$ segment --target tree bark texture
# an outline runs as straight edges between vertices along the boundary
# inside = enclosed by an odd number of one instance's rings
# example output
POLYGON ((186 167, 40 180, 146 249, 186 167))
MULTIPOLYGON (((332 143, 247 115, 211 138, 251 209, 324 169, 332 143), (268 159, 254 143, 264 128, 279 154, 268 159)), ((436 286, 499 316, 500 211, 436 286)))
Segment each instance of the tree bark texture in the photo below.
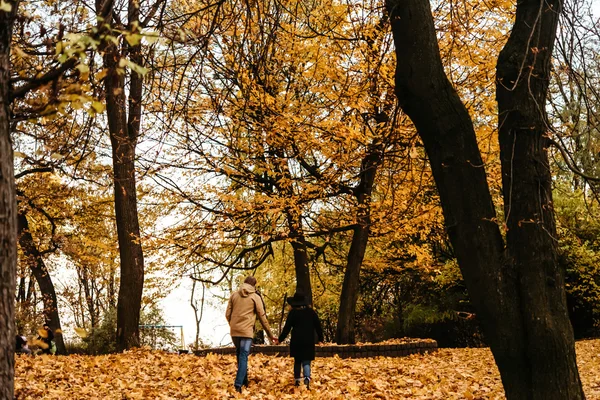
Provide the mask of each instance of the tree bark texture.
MULTIPOLYGON (((522 377, 528 376, 532 398, 554 398, 575 399, 584 398, 577 368, 572 327, 568 316, 563 269, 557 263, 557 236, 552 198, 551 172, 548 157, 546 101, 550 75, 550 62, 555 41, 557 25, 562 7, 562 0, 538 1, 527 0, 518 3, 515 22, 509 39, 499 56, 497 64, 496 89, 499 117, 499 136, 505 216, 508 231, 506 236, 508 261, 518 279, 521 317, 526 331, 523 339, 526 344, 527 354, 520 366, 521 371, 513 371, 522 377), (538 392, 543 387, 544 393, 538 392)), ((525 390, 516 384, 515 391, 525 390)))
POLYGON ((14 362, 15 340, 15 305, 17 252, 16 247, 17 235, 16 212, 16 193, 13 164, 13 152, 10 131, 9 89, 10 83, 10 46, 14 19, 19 2, 10 0, 6 2, 11 6, 10 12, 0 11, 0 400, 14 399, 14 362))
POLYGON ((417 0, 387 0, 397 54, 396 91, 401 106, 416 126, 425 146, 441 200, 447 230, 468 289, 497 363, 508 399, 581 399, 583 395, 576 365, 573 336, 566 311, 563 277, 557 265, 554 220, 551 201, 550 175, 544 142, 545 120, 544 110, 550 57, 560 4, 527 0, 517 3, 517 19, 510 38, 498 61, 498 78, 500 82, 498 93, 501 152, 505 207, 508 229, 506 250, 500 233, 472 123, 467 111, 443 70, 429 2, 417 0))
POLYGON ((310 304, 312 304, 312 288, 310 278, 310 273, 308 259, 307 247, 306 245, 301 216, 293 210, 288 210, 286 213, 290 234, 293 238, 291 243, 293 251, 296 281, 296 292, 303 293, 310 304))
MULTIPOLYGON (((129 91, 127 100, 124 74, 118 72, 121 57, 127 57, 136 64, 143 64, 140 45, 129 46, 124 42, 119 46, 107 41, 104 50, 103 62, 108 72, 105 78, 106 102, 107 116, 112 149, 116 219, 121 268, 119 292, 117 303, 117 351, 139 346, 139 323, 144 277, 144 264, 138 216, 135 171, 135 151, 140 128, 141 114, 142 76, 130 70, 129 91)), ((128 3, 129 30, 133 32, 139 31, 139 3, 133 0, 128 3)), ((109 9, 103 17, 105 21, 113 22, 113 10, 109 9)), ((101 10, 104 3, 97 1, 97 11, 101 10)))
POLYGON ((18 212, 17 216, 18 242, 26 258, 27 265, 37 282, 42 296, 44 320, 55 334, 54 337, 57 354, 66 354, 66 349, 63 338, 57 303, 57 298, 52 280, 41 254, 34 241, 29 228, 27 217, 24 213, 18 212))
POLYGON ((347 263, 342 287, 336 332, 336 343, 341 344, 355 343, 355 310, 358 299, 360 283, 360 271, 369 239, 371 227, 371 208, 370 204, 373 187, 378 168, 383 158, 381 144, 374 143, 370 151, 361 162, 360 184, 353 190, 358 204, 357 217, 357 223, 354 229, 351 244, 347 258, 347 263))

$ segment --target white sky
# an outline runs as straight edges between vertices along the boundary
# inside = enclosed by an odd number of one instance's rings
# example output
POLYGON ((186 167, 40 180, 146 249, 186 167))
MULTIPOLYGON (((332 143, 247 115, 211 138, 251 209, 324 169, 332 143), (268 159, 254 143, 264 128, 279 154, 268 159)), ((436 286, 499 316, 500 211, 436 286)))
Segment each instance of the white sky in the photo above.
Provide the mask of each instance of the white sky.
MULTIPOLYGON (((160 304, 164 312, 164 317, 168 324, 175 325, 182 325, 183 327, 186 346, 194 343, 196 331, 194 312, 190 304, 191 284, 191 279, 186 279, 183 284, 172 291, 160 304)), ((218 294, 216 291, 206 288, 206 299, 203 316, 200 326, 200 338, 205 344, 209 344, 213 346, 219 346, 232 343, 229 333, 229 326, 225 318, 226 303, 220 305, 216 300, 214 294, 218 294)), ((198 286, 196 292, 196 297, 199 301, 201 295, 198 291, 198 286)))

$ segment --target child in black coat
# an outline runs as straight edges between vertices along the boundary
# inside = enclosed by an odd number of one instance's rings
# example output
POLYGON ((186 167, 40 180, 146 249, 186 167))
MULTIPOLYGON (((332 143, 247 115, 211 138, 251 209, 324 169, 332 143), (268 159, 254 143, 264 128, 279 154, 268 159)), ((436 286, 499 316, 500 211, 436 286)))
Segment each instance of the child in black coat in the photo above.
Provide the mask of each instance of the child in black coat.
POLYGON ((301 380, 301 368, 304 376, 304 383, 308 388, 310 387, 311 371, 310 366, 311 362, 315 357, 315 333, 319 342, 323 342, 323 333, 320 321, 315 311, 309 305, 304 295, 297 293, 291 298, 288 298, 288 302, 292 307, 289 313, 284 327, 279 337, 279 342, 283 341, 291 331, 290 352, 290 356, 294 357, 294 371, 295 385, 299 387, 301 380))

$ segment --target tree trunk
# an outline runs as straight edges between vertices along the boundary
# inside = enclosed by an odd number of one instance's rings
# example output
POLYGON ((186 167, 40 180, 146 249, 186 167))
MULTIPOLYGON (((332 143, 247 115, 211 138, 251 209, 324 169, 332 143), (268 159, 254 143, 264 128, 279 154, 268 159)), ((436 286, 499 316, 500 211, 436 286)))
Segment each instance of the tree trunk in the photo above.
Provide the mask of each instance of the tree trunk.
POLYGON ((18 242, 26 258, 27 264, 38 284, 42 296, 44 320, 55 334, 54 339, 55 341, 57 354, 66 354, 66 348, 63 339, 59 313, 58 312, 57 298, 52 280, 41 254, 35 244, 29 228, 28 220, 25 214, 18 212, 17 218, 18 234, 18 242))
POLYGON ((116 267, 114 263, 114 261, 111 261, 110 271, 110 275, 108 281, 108 294, 107 292, 108 299, 107 301, 108 305, 108 309, 115 309, 116 307, 116 298, 115 281, 116 267))
POLYGON ((577 368, 572 327, 568 315, 565 290, 564 271, 557 263, 557 236, 552 198, 551 172, 547 152, 547 117, 545 109, 550 75, 550 64, 559 16, 562 9, 562 0, 551 0, 543 3, 530 0, 518 3, 515 23, 508 41, 499 56, 497 64, 496 91, 499 116, 499 137, 502 172, 508 260, 519 278, 520 312, 525 331, 520 333, 527 346, 527 354, 517 363, 512 362, 507 365, 516 376, 504 383, 506 393, 530 393, 529 398, 550 398, 578 399, 584 397, 577 368))
POLYGON ((32 301, 31 300, 35 293, 35 281, 33 277, 32 278, 31 273, 30 271, 29 281, 26 295, 25 299, 26 303, 30 303, 31 305, 32 301))
POLYGON ((195 333, 194 350, 199 350, 200 340, 200 327, 203 317, 205 302, 205 285, 202 281, 202 297, 201 295, 199 310, 198 308, 198 304, 194 297, 195 293, 196 284, 196 280, 192 280, 192 288, 190 300, 190 304, 194 312, 195 322, 195 333))
POLYGON ((88 267, 82 266, 78 268, 78 277, 83 291, 88 312, 90 316, 90 326, 92 330, 97 327, 98 319, 98 315, 99 311, 94 300, 95 294, 92 287, 90 289, 90 280, 87 268, 88 267))
MULTIPOLYGON (((530 46, 547 52, 533 75, 545 73, 553 44, 558 7, 539 9, 549 4, 526 0, 518 3, 517 20, 506 50, 501 55, 499 65, 499 80, 512 75, 501 70, 504 60, 524 68, 519 78, 527 81, 528 88, 498 95, 502 127, 500 133, 505 201, 509 226, 507 249, 505 253, 472 123, 467 111, 445 74, 442 65, 429 2, 417 0, 388 0, 386 5, 391 18, 397 57, 396 92, 402 107, 415 124, 424 143, 439 193, 448 233, 468 289, 497 363, 508 399, 581 399, 583 395, 575 361, 573 336, 566 313, 564 287, 561 273, 556 265, 554 217, 551 209, 550 178, 542 135, 543 128, 534 128, 542 116, 525 115, 521 107, 536 101, 536 113, 543 112, 547 83, 531 82, 529 64, 519 63, 519 52, 528 52, 530 46), (529 45, 512 37, 530 37, 532 25, 536 30, 529 45), (535 22, 529 19, 533 13, 539 17, 535 22), (520 112, 502 111, 514 107, 520 112)), ((515 82, 501 82, 512 89, 515 82)), ((539 75, 541 81, 548 79, 539 75)))
MULTIPOLYGON (((139 345, 139 323, 144 274, 143 255, 140 240, 140 233, 137 209, 135 170, 134 162, 135 154, 136 137, 129 137, 126 122, 124 95, 107 95, 107 109, 111 142, 113 151, 114 190, 115 194, 115 208, 121 268, 120 283, 117 304, 117 349, 122 350, 139 345)), ((118 89, 124 90, 123 77, 118 75, 115 66, 110 66, 110 72, 106 78, 106 90, 113 93, 118 89)))
MULTIPOLYGON (((312 287, 310 279, 309 259, 307 251, 306 238, 304 232, 301 211, 293 206, 288 206, 285 212, 293 252, 296 281, 296 291, 305 295, 309 303, 312 304, 312 287)), ((274 183, 277 190, 283 197, 291 199, 296 197, 293 188, 294 187, 288 183, 293 181, 285 152, 282 148, 274 146, 269 152, 274 159, 273 167, 276 173, 274 183)))
MULTIPOLYGON (((128 56, 131 61, 142 65, 141 49, 140 45, 129 46, 123 41, 123 49, 108 41, 105 44, 103 62, 108 72, 105 81, 107 116, 112 149, 116 219, 121 268, 121 275, 117 306, 117 350, 121 351, 139 345, 139 323, 144 277, 144 265, 137 208, 137 200, 135 170, 135 150, 140 129, 141 115, 142 76, 130 70, 128 107, 126 107, 125 76, 118 71, 121 58, 128 56)), ((139 31, 139 2, 130 0, 128 4, 129 31, 135 33, 139 31)), ((113 10, 109 9, 103 17, 105 22, 113 24, 113 10)), ((103 2, 97 2, 98 12, 103 2)))
POLYGON ((375 143, 371 147, 371 151, 366 155, 361 164, 361 180, 358 186, 354 191, 357 201, 358 208, 357 213, 357 225, 353 232, 352 240, 347 259, 347 264, 341 293, 336 334, 336 343, 341 344, 355 343, 355 310, 358 299, 360 282, 360 271, 369 239, 371 223, 371 208, 370 204, 373 187, 378 167, 382 159, 381 144, 375 143))
POLYGON ((26 279, 24 275, 19 277, 19 282, 17 294, 17 303, 23 303, 25 302, 26 288, 25 290, 26 283, 26 279))
POLYGON ((290 234, 293 238, 291 243, 293 251, 295 271, 296 281, 296 292, 303 293, 310 304, 312 304, 312 289, 310 279, 310 273, 308 261, 308 256, 303 229, 301 217, 292 210, 288 210, 286 213, 290 234))
POLYGON ((8 400, 14 398, 14 362, 15 340, 15 303, 17 254, 16 245, 17 238, 16 213, 16 192, 13 165, 13 152, 10 134, 9 88, 10 84, 10 46, 12 35, 12 29, 18 2, 9 0, 7 3, 11 8, 10 12, 0 11, 0 400, 8 400))

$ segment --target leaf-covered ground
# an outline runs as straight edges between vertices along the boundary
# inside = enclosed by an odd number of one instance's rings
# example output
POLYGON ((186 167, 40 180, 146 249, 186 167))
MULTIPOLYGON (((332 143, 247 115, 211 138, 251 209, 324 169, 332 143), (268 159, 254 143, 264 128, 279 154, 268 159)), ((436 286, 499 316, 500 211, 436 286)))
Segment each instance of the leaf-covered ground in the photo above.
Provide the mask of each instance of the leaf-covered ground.
MULTIPOLYGON (((504 395, 497 370, 489 349, 442 349, 430 354, 396 358, 351 359, 319 358, 313 364, 313 380, 310 391, 292 386, 292 359, 259 355, 252 355, 250 359, 250 387, 241 395, 234 393, 232 383, 236 369, 234 356, 211 356, 203 357, 138 350, 119 355, 99 356, 41 356, 35 357, 19 356, 16 365, 16 399, 212 399, 235 398, 262 399, 503 399, 504 395)), ((577 342, 578 361, 587 399, 600 399, 600 339, 577 342)))

